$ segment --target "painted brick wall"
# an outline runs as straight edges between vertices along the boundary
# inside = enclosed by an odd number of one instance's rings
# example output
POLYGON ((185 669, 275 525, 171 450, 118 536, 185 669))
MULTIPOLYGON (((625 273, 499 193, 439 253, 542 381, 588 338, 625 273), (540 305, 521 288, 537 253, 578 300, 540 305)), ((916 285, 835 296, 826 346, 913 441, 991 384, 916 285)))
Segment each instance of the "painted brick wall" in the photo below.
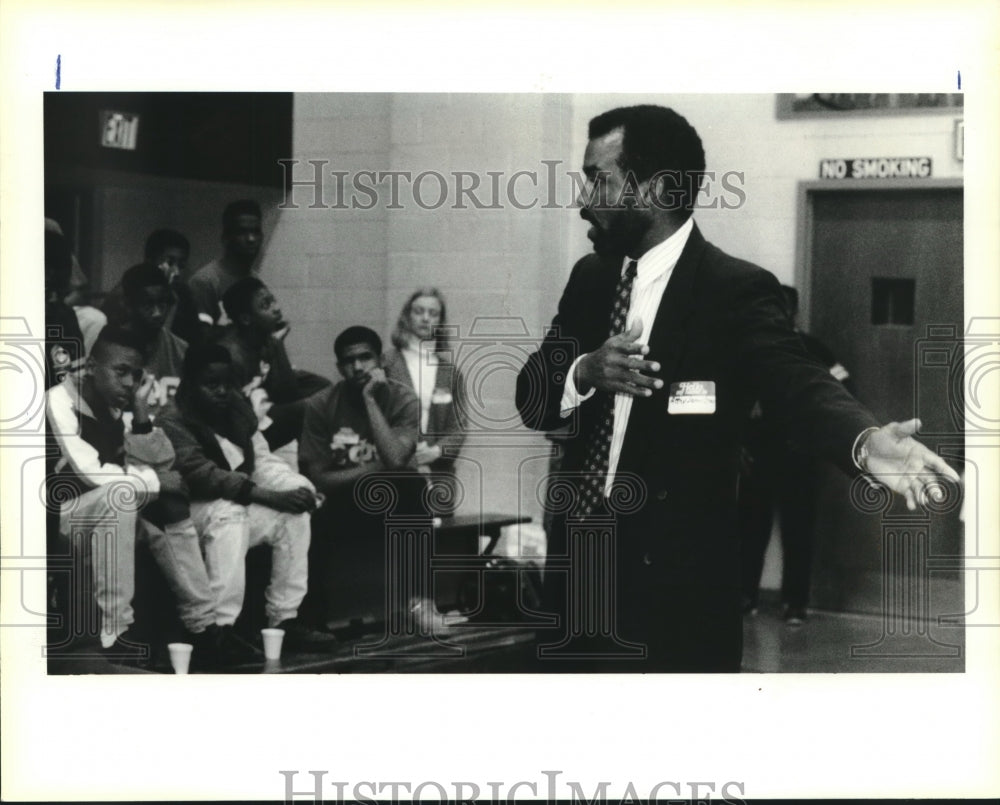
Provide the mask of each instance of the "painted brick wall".
MULTIPOLYGON (((537 339, 554 311, 549 301, 558 294, 568 270, 563 231, 574 214, 555 209, 515 209, 505 199, 507 179, 517 171, 540 171, 542 158, 563 159, 568 145, 569 106, 564 95, 342 95, 304 94, 295 96, 293 136, 296 181, 311 181, 315 175, 309 160, 326 160, 321 169, 346 171, 347 194, 360 171, 399 171, 394 199, 390 181, 364 176, 363 185, 376 188, 375 194, 352 192, 355 199, 373 209, 330 209, 338 200, 334 181, 327 175, 323 182, 323 209, 309 209, 316 196, 314 186, 297 187, 289 200, 299 208, 279 210, 275 227, 269 235, 261 268, 293 324, 290 351, 296 365, 334 376, 331 344, 334 335, 349 324, 366 323, 388 337, 404 301, 417 286, 437 285, 448 299, 449 323, 457 326, 463 338, 503 333, 503 337, 476 341, 494 348, 476 351, 476 361, 464 367, 483 410, 484 429, 465 452, 460 478, 470 492, 461 510, 523 510, 537 518, 541 513, 534 489, 544 477, 546 440, 519 427, 512 403, 514 379, 525 349, 525 336, 537 339), (459 196, 456 172, 472 172, 482 183, 474 196, 491 209, 477 209, 469 195, 459 196), (494 197, 486 171, 501 172, 500 194, 494 197), (518 477, 524 463, 522 484, 507 482, 518 477)), ((523 179, 523 204, 532 201, 530 179, 523 179)), ((459 354, 460 361, 473 349, 467 344, 459 354)))

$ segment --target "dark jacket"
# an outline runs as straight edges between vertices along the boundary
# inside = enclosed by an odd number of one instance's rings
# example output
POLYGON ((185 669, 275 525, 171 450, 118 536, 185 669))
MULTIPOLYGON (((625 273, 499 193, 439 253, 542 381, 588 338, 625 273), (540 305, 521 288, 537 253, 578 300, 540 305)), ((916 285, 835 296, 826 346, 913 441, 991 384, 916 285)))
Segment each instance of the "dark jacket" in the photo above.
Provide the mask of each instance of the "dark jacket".
POLYGON ((184 477, 193 500, 227 499, 246 505, 250 503, 250 495, 255 483, 251 479, 255 466, 255 452, 254 437, 257 432, 257 419, 248 401, 235 390, 231 396, 230 418, 222 435, 243 451, 244 461, 238 468, 232 470, 216 437, 216 431, 183 396, 183 387, 178 390, 178 397, 161 412, 158 422, 173 444, 176 455, 175 467, 184 477))
MULTIPOLYGON (((853 472, 851 450, 857 434, 877 422, 826 370, 806 353, 786 314, 779 284, 768 271, 730 256, 705 241, 695 226, 668 282, 650 331, 648 360, 659 361, 663 387, 647 398, 634 398, 615 477, 630 488, 611 503, 618 511, 611 526, 618 639, 648 646, 647 662, 630 670, 734 671, 739 669, 742 639, 736 506, 740 448, 751 409, 757 399, 781 422, 787 438, 853 472), (684 380, 714 382, 714 413, 681 415, 669 401, 684 380)), ((597 348, 608 338, 608 323, 622 262, 589 255, 575 264, 550 333, 519 374, 515 400, 527 426, 545 431, 568 423, 558 415, 566 375, 577 356, 597 348)), ((584 401, 568 419, 572 434, 566 442, 563 466, 569 486, 582 470, 587 436, 600 409, 599 393, 584 401)), ((574 543, 563 515, 549 536, 549 556, 556 566, 574 543)), ((547 565, 546 588, 550 608, 566 609, 565 572, 550 573, 547 565)))

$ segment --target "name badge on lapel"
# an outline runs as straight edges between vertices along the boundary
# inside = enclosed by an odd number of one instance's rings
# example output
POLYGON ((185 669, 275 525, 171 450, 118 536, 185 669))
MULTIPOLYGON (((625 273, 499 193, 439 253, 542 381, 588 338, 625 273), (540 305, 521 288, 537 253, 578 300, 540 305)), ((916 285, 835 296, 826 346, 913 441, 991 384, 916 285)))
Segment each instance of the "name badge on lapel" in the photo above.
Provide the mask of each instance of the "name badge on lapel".
POLYGON ((449 390, 445 389, 437 388, 433 390, 431 398, 431 403, 440 405, 447 404, 451 404, 453 400, 452 395, 449 390))
POLYGON ((716 409, 716 390, 715 381, 684 381, 671 384, 668 400, 668 414, 713 414, 716 409))

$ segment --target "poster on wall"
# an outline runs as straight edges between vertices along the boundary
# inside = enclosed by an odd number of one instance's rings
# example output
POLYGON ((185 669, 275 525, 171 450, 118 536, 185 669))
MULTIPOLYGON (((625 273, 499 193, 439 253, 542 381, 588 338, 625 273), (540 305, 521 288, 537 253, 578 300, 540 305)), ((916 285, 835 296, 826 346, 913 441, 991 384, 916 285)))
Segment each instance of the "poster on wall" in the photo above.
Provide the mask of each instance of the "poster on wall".
MULTIPOLYGON (((885 114, 889 115, 942 112, 960 113, 964 105, 964 95, 960 92, 950 93, 822 93, 778 94, 777 113, 779 119, 788 119, 802 117, 860 116, 885 114)), ((959 85, 961 80, 959 75, 956 79, 959 85)))

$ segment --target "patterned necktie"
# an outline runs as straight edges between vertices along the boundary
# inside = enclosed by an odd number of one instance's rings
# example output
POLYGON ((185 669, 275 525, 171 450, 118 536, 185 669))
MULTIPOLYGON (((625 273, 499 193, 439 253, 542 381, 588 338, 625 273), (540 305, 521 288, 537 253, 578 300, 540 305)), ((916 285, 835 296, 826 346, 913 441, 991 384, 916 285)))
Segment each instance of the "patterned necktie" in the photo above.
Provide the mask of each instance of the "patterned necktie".
MULTIPOLYGON (((615 394, 599 391, 595 419, 588 437, 583 470, 584 474, 580 484, 576 516, 585 517, 602 508, 607 474, 614 419, 615 394)), ((637 271, 637 262, 632 259, 618 281, 610 322, 609 337, 623 332, 628 314, 632 289, 637 271)))

